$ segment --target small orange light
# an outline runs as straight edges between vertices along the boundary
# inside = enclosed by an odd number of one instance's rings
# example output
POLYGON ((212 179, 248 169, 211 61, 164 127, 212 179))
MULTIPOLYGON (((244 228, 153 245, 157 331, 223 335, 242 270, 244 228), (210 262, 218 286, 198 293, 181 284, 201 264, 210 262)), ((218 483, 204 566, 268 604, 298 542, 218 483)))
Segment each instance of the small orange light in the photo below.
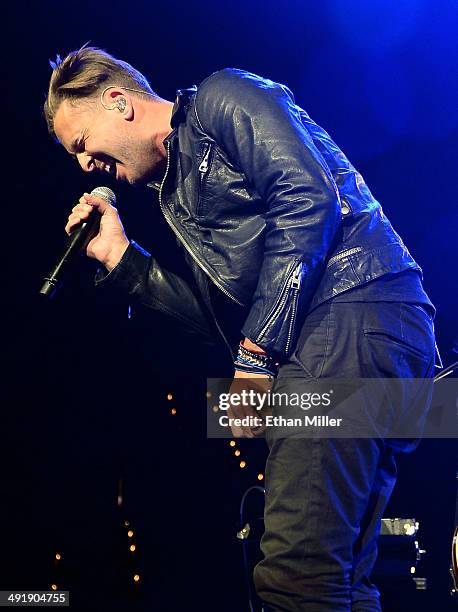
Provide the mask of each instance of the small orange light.
POLYGON ((240 456, 241 452, 240 450, 235 450, 234 453, 235 456, 238 457, 240 456))
POLYGON ((264 475, 261 473, 259 473, 257 477, 259 481, 262 481, 264 479, 264 475))
POLYGON ((229 444, 231 447, 235 447, 236 446, 236 442, 233 440, 232 439, 229 443, 229 444))
POLYGON ((130 547, 130 551, 133 552, 136 550, 136 545, 134 544, 133 543, 130 547))
POLYGON ((206 394, 206 398, 208 399, 212 397, 212 395, 210 391, 207 391, 206 394))
POLYGON ((129 538, 132 538, 134 534, 135 533, 131 530, 129 530, 127 534, 129 538))
POLYGON ((124 522, 124 526, 128 527, 130 524, 128 520, 125 520, 124 522))
POLYGON ((173 397, 172 393, 168 393, 167 396, 167 400, 171 401, 173 398, 173 397))
POLYGON ((241 461, 240 464, 240 468, 244 468, 246 467, 246 463, 245 461, 241 461))
POLYGON ((57 553, 56 552, 55 559, 59 561, 60 559, 61 561, 62 556, 61 558, 61 554, 57 553))
POLYGON ((140 576, 139 574, 135 574, 133 577, 134 582, 137 582, 137 584, 140 580, 140 576))
POLYGON ((171 416, 172 415, 176 415, 177 411, 176 408, 172 408, 170 411, 171 416))
POLYGON ((51 587, 51 589, 55 591, 57 590, 57 586, 56 584, 52 584, 51 587))
POLYGON ((214 405, 212 408, 213 412, 216 413, 220 410, 219 409, 218 405, 214 405))

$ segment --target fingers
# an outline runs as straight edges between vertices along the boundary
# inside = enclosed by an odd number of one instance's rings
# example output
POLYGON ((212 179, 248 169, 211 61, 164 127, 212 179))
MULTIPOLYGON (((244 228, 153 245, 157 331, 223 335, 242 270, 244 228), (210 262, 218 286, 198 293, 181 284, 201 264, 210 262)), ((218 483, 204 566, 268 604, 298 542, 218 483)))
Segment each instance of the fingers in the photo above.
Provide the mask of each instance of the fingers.
POLYGON ((228 416, 231 421, 231 427, 232 435, 236 438, 240 438, 245 437, 244 433, 243 428, 238 426, 234 424, 234 419, 236 418, 233 412, 230 408, 228 408, 227 413, 228 416))
POLYGON ((260 437, 265 434, 266 429, 264 418, 266 411, 266 399, 272 386, 272 382, 271 378, 264 375, 258 376, 251 374, 246 375, 242 372, 236 371, 229 392, 229 402, 228 413, 229 421, 234 437, 242 437, 249 438, 260 437))
POLYGON ((243 406, 243 410, 240 406, 231 405, 227 411, 232 432, 234 437, 238 437, 251 438, 255 437, 251 425, 258 426, 258 416, 253 408, 247 406, 243 406))
POLYGON ((97 209, 99 213, 104 214, 112 211, 116 214, 116 209, 106 200, 98 196, 94 196, 90 194, 86 193, 80 198, 80 202, 87 204, 97 209))
POLYGON ((80 224, 88 219, 94 208, 94 207, 88 204, 84 198, 84 195, 80 199, 78 204, 73 208, 71 213, 68 218, 68 221, 65 227, 66 234, 70 234, 80 224))
POLYGON ((79 199, 78 204, 74 206, 71 213, 68 218, 68 221, 65 227, 66 233, 70 235, 77 226, 86 221, 94 209, 97 209, 100 214, 109 214, 112 210, 116 215, 116 209, 105 200, 97 196, 93 196, 85 192, 79 199))

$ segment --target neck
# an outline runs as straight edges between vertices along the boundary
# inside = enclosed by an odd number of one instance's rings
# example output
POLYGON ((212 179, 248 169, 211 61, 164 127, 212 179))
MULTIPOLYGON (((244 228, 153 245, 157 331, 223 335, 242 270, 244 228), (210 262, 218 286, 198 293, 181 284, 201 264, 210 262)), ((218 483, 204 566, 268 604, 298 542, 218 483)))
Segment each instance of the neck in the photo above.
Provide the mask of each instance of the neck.
POLYGON ((174 104, 165 100, 159 99, 152 102, 152 124, 154 137, 153 138, 155 146, 161 153, 164 159, 166 158, 166 151, 163 142, 168 135, 172 132, 171 121, 172 112, 174 104))

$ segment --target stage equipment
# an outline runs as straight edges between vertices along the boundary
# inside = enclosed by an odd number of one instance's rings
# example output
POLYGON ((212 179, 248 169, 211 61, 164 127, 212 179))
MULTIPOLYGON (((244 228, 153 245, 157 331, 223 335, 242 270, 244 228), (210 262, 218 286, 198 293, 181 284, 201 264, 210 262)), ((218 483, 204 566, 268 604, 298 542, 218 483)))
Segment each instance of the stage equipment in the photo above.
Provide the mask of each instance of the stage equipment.
MULTIPOLYGON (((426 578, 418 577, 417 572, 418 565, 426 551, 420 548, 417 539, 419 524, 414 518, 383 518, 381 526, 381 531, 378 544, 379 552, 377 561, 372 574, 375 582, 382 592, 389 592, 402 590, 406 593, 426 590, 427 586, 426 578)), ((264 529, 263 511, 265 490, 259 486, 253 486, 246 491, 242 498, 240 508, 240 530, 235 535, 242 545, 242 553, 249 603, 249 612, 262 612, 262 603, 256 595, 252 576, 255 565, 261 560, 260 542, 264 529)))

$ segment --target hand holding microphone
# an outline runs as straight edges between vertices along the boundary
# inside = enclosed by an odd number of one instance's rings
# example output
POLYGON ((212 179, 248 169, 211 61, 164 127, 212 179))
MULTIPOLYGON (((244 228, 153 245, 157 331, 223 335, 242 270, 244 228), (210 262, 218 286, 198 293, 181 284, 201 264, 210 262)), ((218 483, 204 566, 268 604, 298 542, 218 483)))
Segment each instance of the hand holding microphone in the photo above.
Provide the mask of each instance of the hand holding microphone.
POLYGON ((98 233, 90 239, 86 246, 86 253, 89 257, 97 259, 101 263, 110 271, 116 266, 129 244, 116 208, 114 207, 115 199, 113 192, 113 201, 109 201, 97 192, 98 188, 89 194, 83 194, 78 203, 73 209, 69 216, 65 230, 71 237, 78 227, 90 222, 94 215, 100 219, 98 233))
POLYGON ((69 216, 65 231, 70 235, 64 252, 45 280, 40 293, 51 297, 62 282, 65 272, 84 248, 88 256, 96 259, 110 271, 117 265, 129 244, 117 211, 114 205, 116 201, 115 195, 111 189, 104 187, 98 187, 89 194, 84 194, 69 216))

